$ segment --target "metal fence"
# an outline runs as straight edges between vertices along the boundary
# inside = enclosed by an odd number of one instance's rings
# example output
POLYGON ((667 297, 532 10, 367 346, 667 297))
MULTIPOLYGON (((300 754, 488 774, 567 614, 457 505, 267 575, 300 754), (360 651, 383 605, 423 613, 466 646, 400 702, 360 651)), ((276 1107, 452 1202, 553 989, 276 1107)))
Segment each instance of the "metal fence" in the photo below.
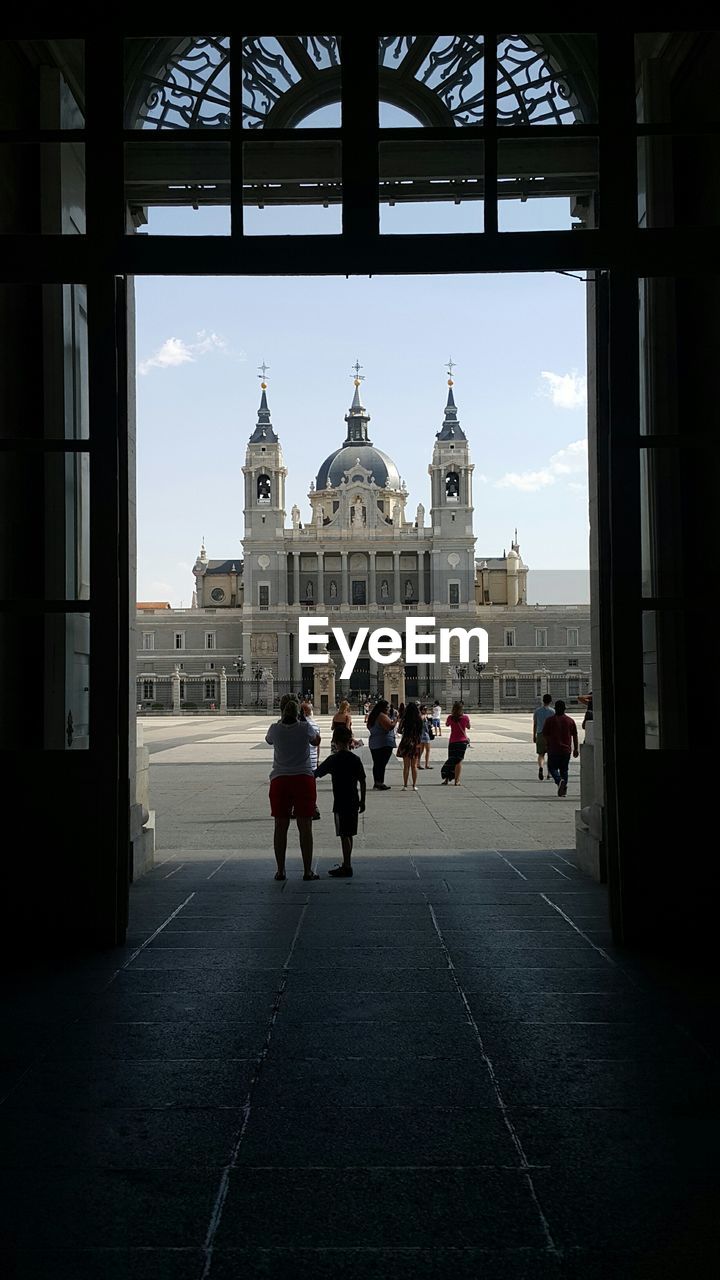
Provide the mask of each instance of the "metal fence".
MULTIPOLYGON (((405 700, 416 700, 430 705, 437 701, 447 714, 456 698, 461 700, 468 711, 486 713, 531 711, 540 704, 545 693, 550 693, 553 700, 564 699, 569 709, 584 709, 578 698, 591 691, 590 673, 572 670, 559 672, 487 672, 460 679, 428 681, 413 676, 406 679, 405 700)), ((137 710, 142 713, 173 714, 260 714, 277 710, 284 694, 312 698, 312 691, 291 680, 241 679, 236 676, 208 672, 195 675, 144 675, 137 678, 137 710)), ((351 690, 346 682, 336 682, 336 704, 347 698, 353 711, 362 712, 366 700, 372 702, 383 696, 382 689, 351 690)))

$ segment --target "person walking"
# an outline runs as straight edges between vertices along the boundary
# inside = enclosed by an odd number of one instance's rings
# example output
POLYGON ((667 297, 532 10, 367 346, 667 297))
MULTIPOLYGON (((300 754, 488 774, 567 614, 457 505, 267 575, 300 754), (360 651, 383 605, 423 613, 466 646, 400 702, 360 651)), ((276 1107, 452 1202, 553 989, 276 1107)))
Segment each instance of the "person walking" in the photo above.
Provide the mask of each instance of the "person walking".
POLYGON ((433 726, 438 737, 442 737, 441 722, 442 708, 438 700, 436 699, 432 708, 432 716, 433 726))
POLYGON ((418 764, 418 769, 432 769, 433 767, 430 763, 430 754, 432 742, 435 736, 432 716, 428 713, 428 709, 423 703, 420 707, 420 713, 422 721, 421 750, 421 755, 418 764))
MULTIPOLYGON (((547 749, 546 742, 543 732, 543 727, 549 717, 555 714, 552 704, 552 696, 548 693, 544 693, 542 701, 542 705, 534 710, 533 717, 532 737, 536 747, 538 771, 538 780, 543 781, 543 765, 547 749)), ((549 768, 546 775, 549 780, 551 776, 549 768)))
POLYGON ((396 752, 403 762, 403 790, 407 789, 408 777, 412 775, 412 791, 417 791, 417 776, 418 764, 422 750, 421 742, 423 723, 418 704, 414 702, 410 702, 405 709, 403 719, 401 740, 396 752))
POLYGON ((275 880, 284 881, 288 830, 291 817, 295 817, 297 823, 304 871, 303 880, 316 880, 320 877, 312 871, 313 840, 312 831, 313 814, 316 809, 316 787, 310 747, 319 748, 321 740, 317 728, 312 721, 300 719, 300 709, 295 699, 289 697, 283 706, 280 720, 269 727, 264 739, 274 748, 269 793, 271 812, 275 822, 274 835, 274 849, 277 866, 275 880))
POLYGON ((566 714, 566 704, 561 698, 555 702, 555 714, 546 720, 544 726, 544 735, 547 747, 548 768, 558 788, 558 797, 563 797, 567 794, 569 765, 571 752, 575 759, 579 754, 577 726, 573 718, 566 714))
POLYGON ((396 743, 395 726, 395 717, 390 715, 390 707, 387 699, 379 699, 372 708, 367 719, 367 726, 369 730, 369 739, 368 744, 373 760, 373 790, 383 790, 391 789, 384 781, 386 767, 396 743))
POLYGON ((352 735, 351 730, 343 724, 336 724, 333 735, 334 752, 315 770, 315 778, 331 774, 333 789, 333 809, 336 834, 341 839, 342 863, 328 871, 328 875, 337 878, 348 878, 354 875, 351 861, 354 837, 357 833, 358 814, 365 811, 366 777, 364 768, 358 757, 353 754, 351 749, 352 735))
POLYGON ((469 718, 464 712, 462 702, 454 701, 451 714, 447 717, 446 724, 450 730, 450 734, 447 759, 442 768, 443 785, 448 785, 451 778, 454 778, 454 785, 459 786, 463 760, 469 741, 467 737, 467 731, 471 726, 469 718))

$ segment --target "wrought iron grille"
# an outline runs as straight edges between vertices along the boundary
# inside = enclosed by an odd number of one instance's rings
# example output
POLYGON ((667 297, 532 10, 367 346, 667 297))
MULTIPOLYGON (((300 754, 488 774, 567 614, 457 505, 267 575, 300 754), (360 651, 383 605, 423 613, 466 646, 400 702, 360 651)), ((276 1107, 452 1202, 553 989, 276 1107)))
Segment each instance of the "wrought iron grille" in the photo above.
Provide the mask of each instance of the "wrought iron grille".
MULTIPOLYGON (((380 98, 403 108, 422 125, 478 125, 484 122, 484 38, 482 34, 440 36, 389 35, 379 38, 380 98)), ((243 128, 294 127, 319 106, 340 101, 340 44, 335 34, 249 37, 242 44, 242 80, 243 128)), ((230 126, 230 52, 228 36, 183 38, 170 53, 154 49, 128 99, 131 104, 129 126, 155 130, 188 129, 224 130, 230 126)), ((533 35, 503 33, 498 42, 497 120, 500 125, 565 124, 583 122, 586 96, 578 74, 570 70, 533 35)))

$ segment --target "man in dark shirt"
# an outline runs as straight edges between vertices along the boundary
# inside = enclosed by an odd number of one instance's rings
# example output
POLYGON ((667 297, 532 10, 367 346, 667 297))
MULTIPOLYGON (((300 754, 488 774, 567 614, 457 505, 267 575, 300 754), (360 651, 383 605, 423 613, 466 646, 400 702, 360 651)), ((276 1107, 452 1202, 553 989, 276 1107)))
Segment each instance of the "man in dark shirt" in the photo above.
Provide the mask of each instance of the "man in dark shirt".
POLYGON ((336 833, 341 839, 343 862, 328 873, 331 877, 343 878, 352 877, 353 873, 351 862, 354 835, 357 834, 358 813, 365 811, 366 777, 363 765, 350 749, 352 738, 351 730, 345 724, 336 724, 333 734, 333 741, 337 749, 315 771, 315 778, 331 774, 333 786, 333 809, 336 833))
POLYGON ((564 797, 567 793, 568 773, 571 750, 574 758, 578 757, 579 753, 577 728, 574 720, 565 714, 566 703, 561 699, 555 701, 555 715, 547 718, 543 726, 543 733, 547 747, 548 769, 558 787, 558 797, 564 797))

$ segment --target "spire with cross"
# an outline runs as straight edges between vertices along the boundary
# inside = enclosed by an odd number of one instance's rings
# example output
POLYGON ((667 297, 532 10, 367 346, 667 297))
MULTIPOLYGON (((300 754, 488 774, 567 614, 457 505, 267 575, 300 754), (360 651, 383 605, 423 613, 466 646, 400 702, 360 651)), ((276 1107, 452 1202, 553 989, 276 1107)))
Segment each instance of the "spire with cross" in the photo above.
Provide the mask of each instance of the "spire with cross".
POLYGON ((364 377, 360 371, 363 367, 358 359, 352 367, 352 375, 355 389, 351 407, 344 420, 348 423, 348 430, 345 444, 356 443, 371 443, 367 433, 367 424, 369 420, 369 416, 361 401, 360 392, 360 387, 364 377))
POLYGON ((259 443, 263 442, 278 443, 278 438, 272 426, 269 408, 266 395, 267 385, 267 374, 269 367, 263 359, 262 364, 258 366, 259 372, 257 376, 261 379, 261 398, 256 426, 249 443, 259 443))
POLYGON ((450 358, 445 366, 449 375, 447 381, 448 389, 447 402, 445 408, 444 419, 441 431, 437 433, 436 438, 443 441, 449 440, 465 441, 466 437, 464 432, 460 426, 458 418, 458 412, 453 393, 454 380, 451 373, 457 364, 450 358))

